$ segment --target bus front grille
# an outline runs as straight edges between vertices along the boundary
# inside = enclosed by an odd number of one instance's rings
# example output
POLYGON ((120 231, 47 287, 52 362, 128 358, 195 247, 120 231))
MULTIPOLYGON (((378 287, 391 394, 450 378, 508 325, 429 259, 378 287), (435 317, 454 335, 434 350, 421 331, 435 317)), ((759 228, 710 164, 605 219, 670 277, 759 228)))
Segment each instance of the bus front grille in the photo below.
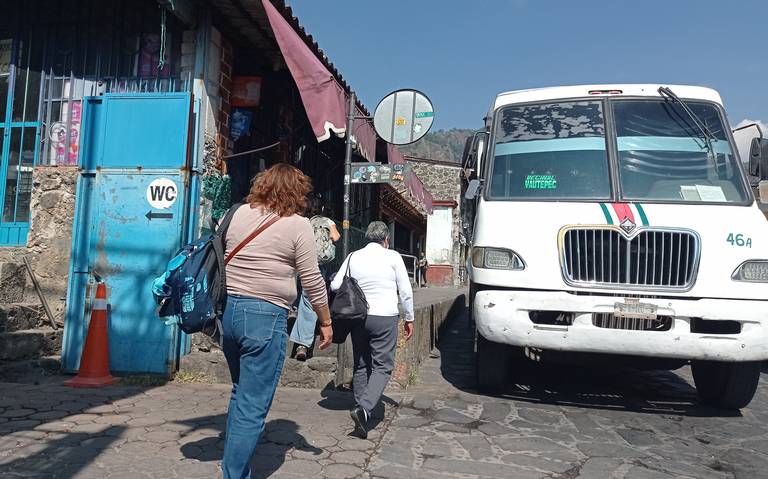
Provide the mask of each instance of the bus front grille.
POLYGON ((576 286, 587 286, 617 288, 630 288, 658 290, 689 290, 695 282, 699 259, 699 236, 690 230, 642 230, 632 236, 627 236, 616 227, 600 228, 572 228, 565 231, 561 243, 561 260, 564 277, 567 283, 576 286))

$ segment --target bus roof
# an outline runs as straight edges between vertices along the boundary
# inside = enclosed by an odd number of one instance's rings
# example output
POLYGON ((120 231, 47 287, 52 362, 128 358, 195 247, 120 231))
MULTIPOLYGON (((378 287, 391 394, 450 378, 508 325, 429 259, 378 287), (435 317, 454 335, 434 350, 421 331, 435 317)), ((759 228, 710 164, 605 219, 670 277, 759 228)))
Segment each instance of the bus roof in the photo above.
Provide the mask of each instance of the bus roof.
POLYGON ((667 86, 681 98, 707 100, 723 105, 719 93, 711 88, 696 86, 657 84, 612 84, 610 85, 588 85, 549 87, 505 92, 498 95, 493 106, 492 111, 502 106, 513 104, 553 100, 589 97, 618 96, 634 96, 661 97, 657 90, 661 86, 667 86))

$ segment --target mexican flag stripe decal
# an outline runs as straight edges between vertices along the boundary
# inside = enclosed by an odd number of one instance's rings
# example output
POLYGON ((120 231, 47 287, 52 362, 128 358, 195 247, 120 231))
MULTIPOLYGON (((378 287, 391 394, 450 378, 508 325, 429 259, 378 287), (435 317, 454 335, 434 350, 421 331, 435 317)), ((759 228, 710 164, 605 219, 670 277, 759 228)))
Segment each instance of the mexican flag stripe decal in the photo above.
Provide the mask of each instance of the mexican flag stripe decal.
POLYGON ((649 226, 649 224, 647 216, 641 204, 637 203, 633 205, 635 206, 637 210, 643 226, 649 226))
POLYGON ((610 213, 607 207, 604 203, 600 203, 601 208, 606 219, 607 224, 612 225, 613 225, 613 221, 610 213))
POLYGON ((611 205, 615 213, 618 220, 618 224, 622 223, 627 219, 631 220, 634 223, 636 223, 632 210, 628 204, 624 203, 612 203, 611 205))
POLYGON ((638 203, 600 203, 600 206, 608 225, 619 225, 627 219, 631 220, 633 223, 644 226, 649 226, 648 218, 642 205, 638 203))

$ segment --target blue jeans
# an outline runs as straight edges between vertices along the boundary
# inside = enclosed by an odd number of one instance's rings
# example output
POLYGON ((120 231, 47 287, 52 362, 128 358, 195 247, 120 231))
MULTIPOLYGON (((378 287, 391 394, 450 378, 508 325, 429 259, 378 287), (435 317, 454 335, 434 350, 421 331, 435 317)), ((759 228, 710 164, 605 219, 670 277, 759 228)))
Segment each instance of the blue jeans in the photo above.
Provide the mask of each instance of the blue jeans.
MULTIPOLYGON (((298 309, 296 320, 290 334, 290 338, 293 343, 299 344, 309 348, 312 344, 315 338, 316 323, 318 318, 308 298, 305 293, 301 288, 299 284, 300 295, 297 302, 298 309)), ((319 269, 323 278, 327 281, 328 265, 320 265, 319 269)))
POLYGON ((315 338, 316 322, 318 318, 304 291, 302 291, 298 301, 298 308, 296 320, 290 334, 290 340, 294 343, 302 345, 308 348, 311 346, 315 338))
POLYGON ((229 367, 233 385, 228 411, 224 453, 222 464, 224 479, 250 479, 250 461, 265 427, 265 420, 272 403, 283 365, 287 340, 287 310, 263 300, 238 296, 229 296, 223 317, 223 349, 229 367))

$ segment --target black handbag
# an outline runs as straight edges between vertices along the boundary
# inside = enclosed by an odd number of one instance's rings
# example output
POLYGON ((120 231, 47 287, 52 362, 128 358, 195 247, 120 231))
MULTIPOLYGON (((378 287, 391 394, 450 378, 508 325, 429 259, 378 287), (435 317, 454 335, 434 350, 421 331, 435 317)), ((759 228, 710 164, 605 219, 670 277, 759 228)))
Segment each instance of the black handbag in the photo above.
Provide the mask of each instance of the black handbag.
POLYGON ((334 321, 361 321, 366 319, 369 306, 364 293, 360 287, 356 279, 349 274, 352 255, 350 254, 347 261, 347 268, 344 277, 332 303, 330 309, 331 316, 334 321))

